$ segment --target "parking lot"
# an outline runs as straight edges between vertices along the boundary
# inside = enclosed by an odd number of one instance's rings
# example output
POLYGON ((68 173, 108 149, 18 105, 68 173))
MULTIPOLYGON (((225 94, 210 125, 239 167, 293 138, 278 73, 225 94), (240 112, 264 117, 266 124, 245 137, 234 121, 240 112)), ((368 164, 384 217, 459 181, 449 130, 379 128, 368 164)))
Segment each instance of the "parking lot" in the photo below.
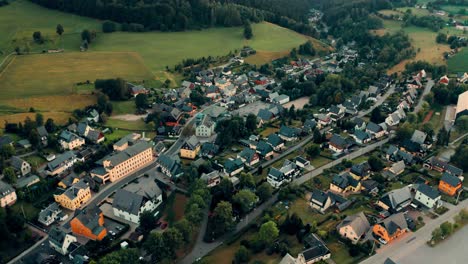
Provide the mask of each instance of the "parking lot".
POLYGON ((255 115, 257 115, 259 110, 267 107, 268 105, 267 103, 260 101, 256 101, 252 103, 245 105, 245 106, 234 111, 233 110, 233 115, 239 114, 237 115, 241 116, 246 116, 251 113, 255 115))

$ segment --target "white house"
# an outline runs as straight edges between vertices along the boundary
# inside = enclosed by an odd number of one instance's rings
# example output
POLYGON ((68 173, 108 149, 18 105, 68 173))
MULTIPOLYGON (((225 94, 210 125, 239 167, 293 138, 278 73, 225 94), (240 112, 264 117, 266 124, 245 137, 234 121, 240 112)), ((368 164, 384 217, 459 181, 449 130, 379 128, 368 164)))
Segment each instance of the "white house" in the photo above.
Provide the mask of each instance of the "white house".
POLYGON ((156 184, 153 178, 146 177, 138 178, 138 183, 134 183, 126 186, 124 189, 119 189, 114 196, 113 205, 113 212, 115 216, 137 224, 139 223, 140 214, 146 211, 151 212, 155 211, 162 202, 162 192, 156 184))
POLYGON ((431 187, 425 184, 420 184, 418 188, 414 199, 422 205, 428 208, 436 208, 440 206, 441 204, 441 196, 438 190, 434 189, 431 187))
POLYGON ((11 166, 18 172, 19 176, 24 176, 31 172, 31 166, 29 163, 22 159, 16 156, 13 156, 11 159, 11 166))
POLYGON ((210 137, 214 134, 215 128, 215 124, 208 115, 202 115, 197 116, 197 118, 195 131, 195 135, 198 137, 210 137))
POLYGON ((59 253, 63 255, 67 255, 69 253, 68 249, 72 243, 77 242, 77 238, 74 236, 65 232, 62 228, 58 226, 54 226, 49 232, 49 243, 50 247, 59 253))
POLYGON ((290 101, 290 97, 286 95, 282 94, 278 96, 273 99, 273 102, 277 103, 281 105, 288 103, 290 101))
POLYGON ((59 217, 59 216, 62 212, 62 211, 58 204, 54 202, 44 209, 40 211, 39 215, 38 220, 42 225, 48 226, 55 222, 59 217))

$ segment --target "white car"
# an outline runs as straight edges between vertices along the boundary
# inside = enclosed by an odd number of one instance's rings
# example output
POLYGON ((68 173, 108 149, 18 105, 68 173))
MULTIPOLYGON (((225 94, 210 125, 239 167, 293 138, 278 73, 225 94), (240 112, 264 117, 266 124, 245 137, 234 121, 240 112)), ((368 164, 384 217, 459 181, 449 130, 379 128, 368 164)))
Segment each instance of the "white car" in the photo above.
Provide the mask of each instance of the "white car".
POLYGON ((387 243, 387 241, 383 240, 385 239, 379 238, 378 240, 381 244, 386 245, 387 243))

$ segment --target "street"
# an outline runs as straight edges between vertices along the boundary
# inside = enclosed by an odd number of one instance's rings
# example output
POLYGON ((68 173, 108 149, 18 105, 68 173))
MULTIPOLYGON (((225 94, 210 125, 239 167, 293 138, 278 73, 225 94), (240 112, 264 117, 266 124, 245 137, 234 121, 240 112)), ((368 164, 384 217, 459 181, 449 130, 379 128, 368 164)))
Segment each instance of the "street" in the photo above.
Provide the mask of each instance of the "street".
MULTIPOLYGON (((446 241, 432 249, 425 243, 430 240, 432 231, 441 224, 446 221, 451 221, 455 215, 459 213, 460 210, 468 207, 468 200, 464 200, 457 205, 452 207, 449 211, 435 219, 428 222, 426 225, 415 232, 406 234, 402 237, 378 250, 377 254, 361 262, 361 264, 370 264, 383 263, 388 258, 389 258, 398 263, 442 263, 429 258, 427 255, 425 257, 427 261, 423 261, 419 258, 417 262, 411 262, 411 259, 415 260, 417 256, 423 257, 422 252, 427 252, 430 248, 430 251, 439 255, 444 258, 444 262, 449 263, 462 263, 462 262, 451 262, 451 258, 456 254, 456 248, 448 248, 441 246, 448 241, 446 241), (408 242, 411 238, 412 242, 408 242), (445 248, 445 251, 440 249, 445 248)), ((463 263, 467 263, 466 262, 466 253, 463 249, 457 252, 462 255, 463 263)), ((458 232, 467 232, 467 226, 463 229, 458 232)), ((449 241, 455 237, 451 237, 447 239, 449 241)), ((466 247, 466 244, 462 245, 466 247)))
POLYGON ((433 80, 429 79, 426 84, 425 88, 421 96, 420 95, 420 100, 419 100, 417 105, 414 108, 413 112, 416 113, 421 109, 424 102, 424 98, 431 90, 435 83, 433 80))

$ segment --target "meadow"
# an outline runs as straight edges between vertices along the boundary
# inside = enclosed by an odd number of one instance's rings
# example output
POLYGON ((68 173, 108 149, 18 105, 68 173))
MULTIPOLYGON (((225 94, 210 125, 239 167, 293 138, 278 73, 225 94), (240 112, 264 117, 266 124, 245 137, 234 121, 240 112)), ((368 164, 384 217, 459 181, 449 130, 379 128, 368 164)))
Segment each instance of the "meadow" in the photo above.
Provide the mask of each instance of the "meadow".
POLYGON ((448 67, 449 71, 453 73, 462 72, 466 72, 468 69, 468 50, 465 46, 460 52, 456 54, 448 60, 448 67))

